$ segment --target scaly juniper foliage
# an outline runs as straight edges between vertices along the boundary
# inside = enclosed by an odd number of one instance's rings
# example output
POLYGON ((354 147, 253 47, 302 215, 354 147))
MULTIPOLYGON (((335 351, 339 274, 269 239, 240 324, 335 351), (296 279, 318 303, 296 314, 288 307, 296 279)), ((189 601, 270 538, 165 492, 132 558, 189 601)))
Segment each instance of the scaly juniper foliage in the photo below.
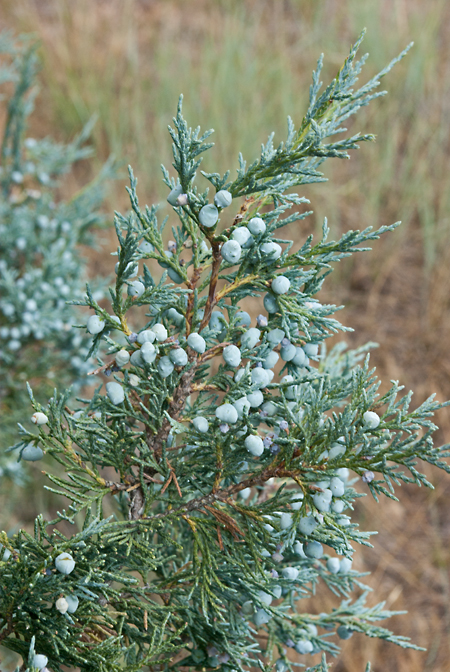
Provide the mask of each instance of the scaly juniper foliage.
MULTIPOLYGON (((61 201, 56 194, 61 178, 71 170, 74 163, 91 155, 91 150, 84 145, 90 131, 90 124, 68 145, 59 144, 48 138, 37 140, 26 135, 28 117, 32 111, 37 92, 36 77, 38 69, 37 44, 27 37, 16 39, 9 33, 1 33, 0 38, 0 81, 5 122, 0 149, 0 381, 0 444, 4 449, 15 440, 17 422, 28 412, 29 400, 26 391, 26 379, 32 381, 40 401, 45 402, 51 394, 56 377, 61 385, 69 385, 75 377, 84 375, 89 365, 83 360, 90 346, 84 336, 71 330, 78 311, 66 303, 68 298, 82 297, 84 293, 86 264, 77 248, 80 243, 92 243, 91 230, 104 220, 98 208, 103 201, 106 178, 112 175, 112 165, 108 163, 97 178, 67 201, 61 201)), ((10 471, 14 463, 9 462, 2 467, 10 471)))
POLYGON ((379 81, 405 52, 365 86, 355 88, 364 60, 355 60, 360 39, 331 84, 320 94, 320 62, 312 80, 309 108, 298 130, 289 119, 287 140, 275 149, 270 136, 258 160, 248 167, 241 156, 236 180, 217 174, 196 175, 211 132, 190 129, 183 117, 181 101, 171 129, 176 180, 163 168, 171 212, 161 223, 156 206, 141 208, 130 169, 131 214, 114 219, 118 238, 116 278, 109 309, 99 305, 89 289, 82 304, 92 309, 86 328, 94 336, 91 354, 105 341, 110 351, 98 367, 110 380, 77 410, 68 407, 69 392, 55 393, 45 408, 30 397, 42 423, 36 433, 23 432, 15 450, 39 457, 44 451, 64 467, 65 477, 49 473, 50 489, 63 499, 55 520, 36 519, 34 534, 23 531, 1 539, 5 549, 1 566, 0 643, 22 655, 31 668, 61 670, 63 665, 88 670, 242 670, 254 668, 284 672, 299 660, 323 672, 328 669, 327 654, 337 654, 339 641, 357 633, 411 647, 410 641, 376 624, 392 615, 381 604, 366 606, 367 589, 351 565, 355 544, 367 544, 371 533, 359 530, 351 517, 357 481, 377 499, 381 494, 395 499, 394 486, 403 482, 430 485, 416 467, 419 459, 448 470, 446 449, 433 447, 433 412, 441 406, 431 398, 410 412, 410 394, 403 396, 397 383, 382 398, 365 348, 348 352, 343 344, 326 353, 325 339, 343 328, 333 316, 337 308, 314 299, 334 264, 396 226, 347 233, 337 242, 327 242, 327 223, 319 243, 307 237, 298 248, 280 235, 282 227, 305 219, 304 200, 289 188, 323 180, 319 167, 326 158, 343 158, 371 135, 346 136, 342 123, 377 96, 379 81), (320 592, 324 590, 334 591, 337 605, 331 613, 320 613, 320 592), (305 613, 301 600, 315 592, 318 608, 315 614, 305 613), (163 227, 177 219, 167 248, 163 241, 163 227), (197 187, 196 180, 214 186, 214 197, 197 187), (164 270, 159 280, 152 276, 157 262, 164 270), (123 338, 112 338, 118 328, 123 338))

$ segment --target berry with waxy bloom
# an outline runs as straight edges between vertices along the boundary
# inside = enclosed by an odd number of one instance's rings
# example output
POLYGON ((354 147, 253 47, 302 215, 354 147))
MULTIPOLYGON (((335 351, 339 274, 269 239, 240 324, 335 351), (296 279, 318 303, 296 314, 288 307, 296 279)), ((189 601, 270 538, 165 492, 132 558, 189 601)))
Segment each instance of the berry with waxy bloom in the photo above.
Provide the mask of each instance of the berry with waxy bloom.
POLYGON ((173 373, 174 369, 174 365, 169 356, 164 356, 159 359, 157 366, 158 371, 162 378, 167 378, 173 373))
POLYGON ((201 433, 207 433, 209 429, 209 423, 206 418, 200 416, 195 417, 192 422, 196 430, 201 433))
POLYGON ((296 642, 294 649, 300 654, 307 654, 312 652, 314 647, 313 646, 312 642, 306 639, 302 639, 296 642))
POLYGON ((342 625, 338 627, 336 632, 340 639, 345 640, 349 639, 353 634, 353 631, 346 627, 342 625))
MULTIPOLYGON (((150 329, 146 329, 137 334, 135 339, 134 340, 141 344, 148 342, 152 343, 156 340, 156 335, 154 331, 150 329)), ((130 335, 129 339, 132 343, 133 342, 130 335)))
POLYGON ((272 281, 271 288, 274 293, 279 295, 286 294, 289 290, 291 284, 289 279, 285 276, 279 275, 272 281))
POLYGON ((215 226, 218 220, 219 216, 219 212, 216 206, 212 204, 207 204, 201 208, 199 215, 199 220, 202 226, 206 228, 211 228, 215 226))
POLYGON ((215 414, 220 421, 232 424, 236 423, 238 419, 238 413, 235 407, 228 403, 226 403, 221 405, 216 409, 215 414))
POLYGON ((118 405, 124 401, 125 397, 124 389, 119 383, 115 382, 110 382, 106 384, 106 389, 107 395, 109 399, 114 405, 118 405))
POLYGON ((250 328, 241 336, 241 345, 243 349, 250 349, 254 348, 257 343, 260 339, 261 333, 259 329, 255 328, 250 328))
POLYGON ((75 562, 71 554, 67 553, 68 552, 64 552, 60 554, 55 558, 55 566, 58 571, 63 574, 67 575, 71 573, 75 567, 75 562))
POLYGON ((167 202, 168 201, 170 205, 175 206, 174 207, 178 205, 177 202, 178 197, 183 193, 183 189, 181 185, 182 184, 177 184, 170 192, 167 198, 167 202))
POLYGON ((40 447, 31 442, 24 447, 21 452, 21 459, 28 461, 37 461, 43 458, 44 453, 40 447))
POLYGON ((204 353, 206 349, 206 343, 204 339, 200 334, 194 332, 188 335, 187 344, 195 351, 200 354, 204 353))
POLYGON ((279 309, 278 303, 276 297, 271 294, 266 294, 263 300, 264 307, 269 314, 275 314, 279 309))
POLYGON ((48 657, 42 654, 35 654, 33 660, 33 665, 39 670, 43 670, 46 666, 48 663, 48 657))
POLYGON ((320 559, 323 555, 323 547, 319 542, 315 541, 311 541, 306 543, 304 547, 304 551, 307 557, 315 559, 320 559))
POLYGON ((144 294, 145 290, 145 286, 142 282, 138 281, 133 281, 128 284, 127 292, 129 296, 137 298, 139 298, 144 294))
POLYGON ((121 367, 125 365, 129 362, 130 358, 130 355, 128 351, 124 349, 123 349, 116 353, 115 357, 115 361, 117 366, 121 367))
POLYGON ((239 348, 232 344, 225 347, 223 351, 223 358, 228 365, 232 367, 236 367, 240 365, 241 359, 241 354, 239 348))
POLYGON ((334 557, 327 559, 326 566, 328 571, 333 574, 337 574, 339 571, 340 567, 340 563, 339 558, 334 557))
POLYGON ((266 228, 265 222, 262 218, 258 217, 254 217, 247 222, 247 227, 251 233, 255 236, 260 235, 265 232, 266 228))
POLYGON ((87 330, 91 335, 95 335, 99 333, 104 329, 105 325, 105 321, 100 318, 96 315, 91 315, 87 322, 87 330))
POLYGON ((139 359, 143 360, 145 363, 150 364, 154 362, 157 356, 157 351, 155 346, 151 342, 147 341, 142 344, 140 351, 136 351, 131 357, 131 362, 139 365, 139 359))
POLYGON ((166 327, 162 324, 158 323, 154 325, 153 325, 151 329, 151 330, 155 335, 156 339, 158 342, 162 342, 166 340, 168 336, 168 333, 166 327))
POLYGON ((264 449, 264 445, 263 441, 260 436, 254 435, 250 435, 246 437, 244 442, 245 446, 250 453, 258 458, 263 453, 264 449))
POLYGON ((48 423, 48 417, 45 413, 41 412, 36 412, 32 415, 31 420, 32 422, 37 425, 43 425, 48 423))
POLYGON ((293 567, 284 567, 281 572, 283 577, 288 580, 290 581, 294 581, 298 578, 299 571, 297 568, 293 567))
POLYGON ((379 426, 380 422, 380 417, 375 412, 371 411, 366 411, 363 415, 363 419, 365 426, 369 429, 375 429, 379 426))
POLYGON ((175 348, 170 351, 169 356, 171 360, 175 366, 185 366, 188 362, 188 356, 185 350, 181 348, 175 348))
POLYGON ((65 614, 68 610, 69 605, 67 601, 64 597, 60 597, 55 603, 55 607, 61 614, 65 614))
POLYGON ((228 207, 231 203, 233 198, 230 192, 226 190, 221 190, 216 193, 214 198, 214 202, 217 207, 222 209, 228 207))
POLYGON ((224 243, 220 251, 223 258, 226 262, 234 264, 238 262, 241 256, 242 252, 241 246, 237 240, 232 239, 224 243))
POLYGON ((349 558, 345 557, 340 560, 340 564, 339 573, 342 574, 346 574, 351 570, 352 566, 352 560, 349 558))

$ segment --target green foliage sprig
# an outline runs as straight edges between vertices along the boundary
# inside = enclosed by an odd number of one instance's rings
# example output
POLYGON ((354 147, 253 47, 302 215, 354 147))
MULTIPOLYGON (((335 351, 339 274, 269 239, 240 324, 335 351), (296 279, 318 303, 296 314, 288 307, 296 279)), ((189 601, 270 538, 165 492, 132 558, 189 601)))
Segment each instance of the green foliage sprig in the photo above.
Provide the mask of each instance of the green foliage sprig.
POLYGON ((163 168, 173 212, 160 223, 158 209, 139 206, 136 180, 130 168, 130 214, 115 216, 118 243, 115 286, 110 290, 111 307, 100 306, 90 289, 79 303, 92 309, 86 328, 93 335, 92 354, 104 340, 110 348, 95 373, 107 376, 106 395, 101 387, 77 409, 69 406, 70 391, 56 392, 44 408, 30 395, 35 412, 44 415, 37 435, 22 428, 22 440, 14 448, 20 452, 41 449, 64 467, 64 476, 49 473, 50 490, 67 503, 53 521, 37 517, 34 536, 24 531, 2 541, 6 549, 1 567, 0 642, 27 657, 31 644, 55 671, 64 665, 85 670, 197 669, 245 670, 254 667, 282 672, 298 665, 291 652, 303 656, 307 665, 320 652, 323 658, 310 670, 327 671, 327 657, 340 651, 337 641, 359 633, 417 649, 409 640, 375 624, 395 613, 365 602, 369 590, 352 564, 355 543, 369 545, 370 532, 361 531, 351 516, 354 501, 368 492, 395 498, 394 487, 404 481, 432 487, 416 466, 420 459, 449 471, 447 447, 434 448, 432 414, 443 405, 431 398, 412 411, 397 382, 380 398, 379 382, 369 364, 368 347, 348 351, 342 343, 327 351, 326 339, 345 328, 334 317, 338 307, 321 303, 316 297, 334 264, 397 225, 346 233, 338 242, 329 242, 326 221, 320 242, 307 238, 298 250, 277 232, 306 217, 304 198, 286 191, 294 186, 324 179, 317 169, 326 158, 343 158, 371 135, 358 134, 326 144, 325 139, 344 132, 341 123, 380 94, 373 89, 398 59, 362 88, 354 88, 364 60, 355 61, 360 39, 332 84, 319 96, 321 60, 312 82, 310 107, 297 132, 290 121, 287 141, 275 151, 270 137, 258 160, 247 169, 242 157, 235 182, 216 174, 204 174, 216 191, 213 201, 193 183, 211 132, 192 131, 184 120, 180 100, 172 134, 176 180, 163 168), (328 588, 337 596, 337 606, 330 612, 305 613, 301 600, 328 588), (163 227, 175 215, 179 220, 166 247, 163 227), (164 270, 158 281, 155 262, 164 270))

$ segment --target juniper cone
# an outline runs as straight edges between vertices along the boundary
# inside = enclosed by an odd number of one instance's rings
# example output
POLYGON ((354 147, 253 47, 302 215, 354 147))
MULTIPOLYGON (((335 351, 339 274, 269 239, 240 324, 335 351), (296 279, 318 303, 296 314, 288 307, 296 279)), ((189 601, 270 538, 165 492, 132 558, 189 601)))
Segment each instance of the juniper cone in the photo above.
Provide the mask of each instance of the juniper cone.
POLYGON ((183 117, 181 99, 171 132, 175 174, 162 168, 170 205, 161 222, 157 206, 140 207, 135 178, 130 168, 130 215, 115 215, 118 263, 109 307, 99 306, 89 288, 82 304, 90 308, 85 327, 92 335, 91 355, 104 343, 110 350, 99 362, 99 371, 109 375, 109 382, 90 398, 68 409, 68 392, 56 392, 44 408, 31 397, 34 413, 45 413, 49 421, 24 434, 15 448, 19 455, 31 442, 53 457, 66 473, 48 474, 50 491, 63 498, 54 521, 37 516, 34 533, 1 534, 7 557, 1 565, 0 641, 33 663, 35 654, 48 658, 48 669, 115 670, 273 669, 284 672, 300 661, 311 669, 325 671, 340 642, 355 633, 415 648, 413 644, 376 623, 395 613, 366 600, 367 591, 351 561, 357 544, 369 545, 370 532, 361 530, 351 517, 354 499, 365 494, 395 498, 395 486, 407 481, 432 487, 416 467, 420 459, 448 471, 446 447, 434 448, 432 414, 442 406, 431 398, 409 411, 411 397, 396 382, 382 397, 365 347, 349 351, 342 342, 327 352, 328 336, 346 330, 334 317, 337 307, 323 304, 316 297, 335 262, 359 250, 397 225, 347 232, 336 242, 329 241, 326 221, 321 241, 304 238, 299 224, 296 244, 283 237, 283 228, 305 220, 307 200, 290 188, 324 180, 319 168, 327 158, 348 158, 348 152, 373 136, 356 133, 348 137, 342 123, 383 92, 376 92, 380 80, 407 51, 361 88, 355 87, 365 58, 356 61, 360 38, 331 85, 321 92, 321 58, 310 91, 310 106, 298 129, 289 118, 287 140, 276 148, 271 135, 257 160, 248 167, 241 155, 236 179, 215 173, 197 173, 211 133, 190 129, 183 117), (330 588, 337 598, 330 614, 321 609, 321 595, 330 588), (241 248, 238 260, 221 252, 234 239, 241 248), (317 607, 307 614, 301 602, 314 590, 317 607), (145 286, 143 293, 127 292, 133 277, 145 286), (166 249, 163 227, 171 225, 172 250, 166 249), (92 315, 105 326, 92 334, 92 315))
MULTIPOLYGON (((99 209, 104 197, 106 181, 114 173, 112 163, 107 163, 97 177, 66 201, 60 199, 58 192, 64 175, 71 171, 74 163, 91 155, 93 150, 85 145, 91 129, 91 123, 68 145, 57 143, 50 138, 36 139, 27 134, 28 118, 32 114, 37 93, 36 83, 39 67, 36 43, 28 37, 15 38, 7 31, 0 34, 0 100, 3 132, 0 143, 0 446, 2 450, 0 476, 18 477, 17 460, 5 459, 4 449, 16 440, 17 422, 25 422, 31 428, 29 420, 29 401, 25 385, 27 378, 34 381, 38 400, 46 403, 56 381, 62 386, 80 381, 93 366, 84 360, 90 345, 85 333, 70 328, 79 318, 80 310, 66 303, 68 299, 80 298, 85 294, 86 262, 80 254, 79 243, 93 245, 92 229, 105 221, 99 209)), ((99 320, 93 315, 92 330, 99 320)), ((96 290, 101 284, 95 280, 96 290)))

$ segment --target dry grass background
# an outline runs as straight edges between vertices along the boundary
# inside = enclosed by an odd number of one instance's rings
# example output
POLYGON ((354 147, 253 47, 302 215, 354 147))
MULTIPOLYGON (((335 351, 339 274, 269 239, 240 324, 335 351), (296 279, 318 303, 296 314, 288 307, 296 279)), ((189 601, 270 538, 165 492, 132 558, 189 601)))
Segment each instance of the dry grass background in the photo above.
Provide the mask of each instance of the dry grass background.
MULTIPOLYGON (((111 151, 132 165, 139 179, 141 201, 160 199, 166 193, 159 176, 159 162, 170 165, 170 143, 165 129, 174 112, 179 93, 184 92, 186 117, 195 125, 217 128, 216 145, 205 163, 205 169, 223 170, 235 166, 239 149, 251 160, 271 130, 282 140, 287 113, 298 121, 305 109, 311 72, 320 53, 325 52, 324 82, 334 75, 362 27, 369 29, 364 46, 370 54, 365 79, 380 69, 411 40, 416 41, 412 53, 383 81, 390 94, 358 115, 357 128, 378 134, 378 142, 355 153, 350 162, 331 163, 325 170, 331 182, 304 190, 316 212, 308 226, 290 233, 300 239, 319 226, 326 214, 335 236, 344 230, 404 220, 400 230, 374 245, 374 251, 343 262, 327 284, 326 299, 347 306, 340 317, 356 331, 346 339, 357 346, 370 339, 381 343, 372 360, 383 380, 398 379, 415 390, 416 403, 435 391, 440 399, 450 399, 449 309, 450 299, 450 140, 450 3, 439 0, 180 0, 1 0, 0 25, 19 31, 34 31, 42 43, 42 87, 32 129, 37 135, 50 134, 66 140, 95 112, 100 116, 93 137, 100 163, 111 151)), ((435 491, 404 487, 400 502, 359 500, 357 511, 362 529, 378 528, 373 550, 358 550, 355 568, 373 573, 368 579, 377 600, 385 599, 389 608, 409 610, 408 616, 394 617, 388 626, 428 649, 424 654, 356 636, 344 643, 334 672, 359 672, 370 658, 375 672, 450 671, 449 517, 450 478, 426 469, 436 486, 435 491)), ((27 502, 17 492, 8 503, 20 519, 30 522, 35 510, 54 505, 37 493, 27 502)), ((110 199, 110 209, 127 208, 123 179, 116 184, 110 199)), ((82 165, 63 189, 69 192, 97 168, 95 164, 82 165)), ((440 442, 450 441, 450 415, 444 411, 439 415, 440 442)), ((96 266, 111 271, 106 251, 95 259, 96 266)), ((324 602, 334 603, 331 595, 323 595, 324 602)))

